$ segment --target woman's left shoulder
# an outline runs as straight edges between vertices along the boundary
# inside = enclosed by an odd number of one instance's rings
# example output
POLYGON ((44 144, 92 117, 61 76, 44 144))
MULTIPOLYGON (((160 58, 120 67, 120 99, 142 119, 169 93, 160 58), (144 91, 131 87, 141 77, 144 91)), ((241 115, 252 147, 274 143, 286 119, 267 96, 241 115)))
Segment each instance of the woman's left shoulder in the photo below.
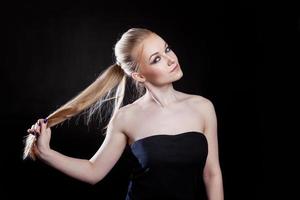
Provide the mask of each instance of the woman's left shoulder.
POLYGON ((216 117, 216 114, 215 107, 211 100, 209 100, 209 99, 199 95, 192 95, 191 100, 193 109, 199 113, 199 114, 205 118, 210 119, 212 119, 216 117))
POLYGON ((205 116, 209 116, 213 114, 214 116, 215 112, 215 108, 214 105, 211 100, 205 97, 199 95, 191 94, 184 94, 186 97, 186 105, 187 105, 192 109, 200 114, 200 115, 205 116))
POLYGON ((190 94, 184 94, 186 95, 189 103, 194 109, 199 111, 202 112, 214 112, 214 106, 211 100, 207 98, 200 95, 190 94))

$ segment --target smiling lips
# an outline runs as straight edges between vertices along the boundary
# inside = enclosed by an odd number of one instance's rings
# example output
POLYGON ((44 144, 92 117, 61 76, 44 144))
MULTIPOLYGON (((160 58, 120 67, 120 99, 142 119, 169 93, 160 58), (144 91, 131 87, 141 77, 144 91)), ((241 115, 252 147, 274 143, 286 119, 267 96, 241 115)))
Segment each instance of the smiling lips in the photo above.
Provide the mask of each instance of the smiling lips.
POLYGON ((177 69, 178 68, 178 64, 176 64, 170 72, 170 73, 177 69))

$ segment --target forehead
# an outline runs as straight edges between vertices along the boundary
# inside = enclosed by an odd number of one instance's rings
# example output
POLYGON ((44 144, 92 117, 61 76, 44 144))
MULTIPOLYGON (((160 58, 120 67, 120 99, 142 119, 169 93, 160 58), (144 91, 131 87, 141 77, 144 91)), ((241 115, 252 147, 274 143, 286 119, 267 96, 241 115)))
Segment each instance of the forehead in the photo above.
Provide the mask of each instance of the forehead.
POLYGON ((138 62, 149 58, 151 54, 161 51, 165 44, 165 42, 161 37, 154 33, 152 34, 151 34, 146 38, 137 46, 134 48, 132 54, 135 59, 137 59, 138 62))
POLYGON ((150 36, 145 39, 142 43, 142 49, 141 47, 143 57, 148 57, 152 54, 156 52, 160 52, 163 47, 164 49, 165 43, 165 42, 161 37, 156 34, 151 34, 150 36))

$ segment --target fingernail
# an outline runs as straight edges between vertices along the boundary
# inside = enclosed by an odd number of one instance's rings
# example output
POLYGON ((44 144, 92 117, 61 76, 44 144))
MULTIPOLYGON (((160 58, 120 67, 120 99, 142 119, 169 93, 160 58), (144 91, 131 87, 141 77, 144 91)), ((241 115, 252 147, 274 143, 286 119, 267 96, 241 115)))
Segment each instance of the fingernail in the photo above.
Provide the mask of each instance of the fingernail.
POLYGON ((48 118, 44 119, 44 123, 47 123, 48 119, 46 119, 48 118))

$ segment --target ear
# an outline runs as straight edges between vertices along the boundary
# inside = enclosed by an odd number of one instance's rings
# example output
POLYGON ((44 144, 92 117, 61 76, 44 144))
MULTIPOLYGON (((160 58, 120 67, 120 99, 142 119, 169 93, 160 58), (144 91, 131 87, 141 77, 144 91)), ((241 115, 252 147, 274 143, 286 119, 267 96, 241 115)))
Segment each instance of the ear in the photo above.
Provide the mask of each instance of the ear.
POLYGON ((145 82, 146 78, 141 74, 138 72, 133 72, 131 75, 131 77, 135 80, 139 82, 145 82))

